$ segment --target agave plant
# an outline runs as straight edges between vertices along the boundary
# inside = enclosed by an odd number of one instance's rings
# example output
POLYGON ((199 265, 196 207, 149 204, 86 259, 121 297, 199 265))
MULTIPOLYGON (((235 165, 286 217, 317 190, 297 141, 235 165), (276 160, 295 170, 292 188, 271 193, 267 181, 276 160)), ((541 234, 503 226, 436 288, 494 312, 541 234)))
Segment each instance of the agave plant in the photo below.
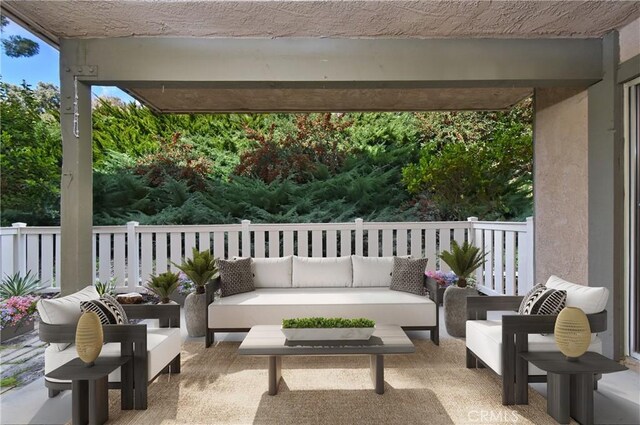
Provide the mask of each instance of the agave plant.
POLYGON ((19 272, 9 276, 7 274, 0 284, 0 299, 7 299, 14 296, 25 296, 33 294, 41 287, 41 280, 34 275, 31 275, 31 271, 28 271, 23 277, 19 272))
POLYGON ((458 281, 457 283, 459 287, 467 287, 467 279, 484 261, 487 254, 481 251, 481 249, 465 241, 461 247, 455 240, 451 242, 451 251, 443 251, 439 256, 451 269, 458 277, 458 281))
POLYGON ((152 274, 150 280, 146 283, 145 288, 149 291, 157 295, 161 299, 161 303, 166 303, 170 302, 169 296, 179 287, 179 274, 170 272, 166 272, 156 276, 152 274))
POLYGON ((193 283, 196 289, 196 293, 204 293, 204 286, 215 276, 218 271, 216 264, 215 257, 212 256, 209 250, 205 250, 200 252, 195 248, 193 248, 191 259, 187 259, 180 265, 175 264, 193 283))
POLYGON ((116 291, 116 287, 115 278, 112 278, 105 282, 98 281, 97 279, 94 285, 96 290, 100 296, 105 295, 103 294, 115 295, 116 291))

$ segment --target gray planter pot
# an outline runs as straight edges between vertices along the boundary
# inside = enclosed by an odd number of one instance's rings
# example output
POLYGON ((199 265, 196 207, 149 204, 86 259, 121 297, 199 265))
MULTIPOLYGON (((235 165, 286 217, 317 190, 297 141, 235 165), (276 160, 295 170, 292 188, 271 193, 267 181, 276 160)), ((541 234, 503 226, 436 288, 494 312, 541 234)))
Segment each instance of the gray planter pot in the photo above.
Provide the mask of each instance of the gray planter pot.
POLYGON ((205 336, 206 330, 206 294, 202 294, 190 293, 185 299, 184 307, 185 309, 185 318, 188 335, 191 337, 200 337, 205 336))
POLYGON ((477 290, 468 287, 462 288, 455 286, 450 286, 445 290, 444 297, 445 326, 448 334, 455 337, 466 337, 466 324, 467 316, 466 312, 467 302, 467 297, 471 295, 477 295, 477 290))

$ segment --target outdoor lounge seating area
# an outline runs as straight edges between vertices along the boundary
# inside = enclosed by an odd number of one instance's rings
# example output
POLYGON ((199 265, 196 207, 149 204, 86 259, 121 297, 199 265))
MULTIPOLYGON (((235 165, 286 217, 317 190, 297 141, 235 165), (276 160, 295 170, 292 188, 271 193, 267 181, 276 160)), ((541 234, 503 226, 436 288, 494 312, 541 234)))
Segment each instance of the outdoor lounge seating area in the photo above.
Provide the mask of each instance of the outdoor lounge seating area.
POLYGON ((265 425, 640 424, 640 1, 285 0, 57 0, 2 0, 1 8, 0 155, 0 425, 36 424, 265 425))

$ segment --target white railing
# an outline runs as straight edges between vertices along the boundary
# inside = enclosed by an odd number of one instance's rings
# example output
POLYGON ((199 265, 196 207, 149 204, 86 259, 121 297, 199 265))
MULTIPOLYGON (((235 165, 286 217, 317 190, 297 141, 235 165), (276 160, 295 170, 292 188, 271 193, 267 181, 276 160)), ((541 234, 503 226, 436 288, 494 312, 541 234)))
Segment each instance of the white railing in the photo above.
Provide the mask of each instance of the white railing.
MULTIPOLYGON (((361 219, 346 223, 254 224, 244 219, 240 224, 220 225, 145 226, 132 221, 123 226, 98 226, 93 228, 94 280, 107 281, 114 278, 118 289, 135 292, 153 274, 176 269, 174 263, 180 263, 184 257, 190 257, 193 246, 200 250, 210 249, 216 257, 231 258, 238 256, 277 257, 290 255, 324 257, 356 255, 373 256, 409 255, 429 258, 428 269, 449 271, 447 265, 438 258, 439 253, 450 248, 452 239, 461 243, 468 239, 487 252, 486 263, 476 272, 477 288, 490 295, 523 293, 533 286, 533 219, 529 218, 526 222, 484 222, 471 217, 467 222, 365 222, 361 219)), ((60 227, 29 227, 23 223, 14 223, 13 227, 0 228, 0 273, 3 277, 18 272, 24 275, 29 271, 38 277, 47 287, 60 288, 60 227)))

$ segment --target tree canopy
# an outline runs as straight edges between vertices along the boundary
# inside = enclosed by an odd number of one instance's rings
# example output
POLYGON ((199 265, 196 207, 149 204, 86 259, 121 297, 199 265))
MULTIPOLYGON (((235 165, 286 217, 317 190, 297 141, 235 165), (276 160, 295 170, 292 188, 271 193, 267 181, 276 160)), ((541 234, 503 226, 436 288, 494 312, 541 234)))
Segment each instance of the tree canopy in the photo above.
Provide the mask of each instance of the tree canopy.
MULTIPOLYGON (((232 223, 244 218, 257 222, 312 222, 349 221, 359 217, 370 221, 457 220, 473 215, 486 219, 515 220, 532 213, 532 175, 531 100, 526 100, 510 111, 496 112, 297 114, 229 114, 159 115, 145 107, 112 99, 97 99, 93 106, 94 224, 121 224, 133 219, 145 224, 185 224, 232 223)), ((40 83, 37 87, 0 85, 0 106, 2 110, 2 146, 0 153, 2 196, 2 226, 18 220, 34 225, 58 224, 61 153, 58 88, 40 83)))

